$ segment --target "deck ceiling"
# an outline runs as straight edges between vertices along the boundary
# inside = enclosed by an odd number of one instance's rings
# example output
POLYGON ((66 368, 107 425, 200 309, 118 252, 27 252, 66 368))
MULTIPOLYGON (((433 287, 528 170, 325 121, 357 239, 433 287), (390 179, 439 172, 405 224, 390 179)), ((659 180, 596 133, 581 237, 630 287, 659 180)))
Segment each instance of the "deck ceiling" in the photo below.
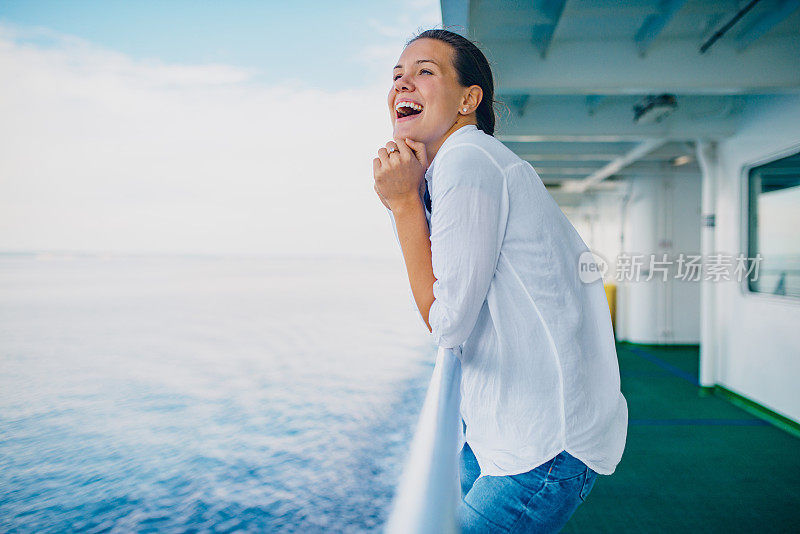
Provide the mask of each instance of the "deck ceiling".
POLYGON ((770 94, 800 93, 800 0, 703 1, 699 0, 628 0, 619 3, 600 0, 534 0, 526 2, 493 0, 441 0, 444 27, 463 34, 478 42, 492 64, 500 113, 496 135, 522 157, 532 163, 548 187, 562 187, 562 195, 607 188, 619 177, 700 172, 694 159, 696 140, 721 140, 736 132, 741 115, 756 100, 770 94), (665 93, 674 99, 674 105, 663 115, 648 115, 635 122, 634 107, 665 93))

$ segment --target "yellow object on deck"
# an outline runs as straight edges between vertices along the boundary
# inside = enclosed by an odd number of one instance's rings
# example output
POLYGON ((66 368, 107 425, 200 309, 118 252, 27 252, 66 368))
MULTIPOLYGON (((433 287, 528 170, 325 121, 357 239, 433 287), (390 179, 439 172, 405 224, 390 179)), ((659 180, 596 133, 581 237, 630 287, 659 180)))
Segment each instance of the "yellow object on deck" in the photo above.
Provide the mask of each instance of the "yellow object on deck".
POLYGON ((609 307, 612 323, 612 329, 616 332, 615 326, 616 304, 616 289, 617 289, 615 284, 604 284, 604 287, 609 307))

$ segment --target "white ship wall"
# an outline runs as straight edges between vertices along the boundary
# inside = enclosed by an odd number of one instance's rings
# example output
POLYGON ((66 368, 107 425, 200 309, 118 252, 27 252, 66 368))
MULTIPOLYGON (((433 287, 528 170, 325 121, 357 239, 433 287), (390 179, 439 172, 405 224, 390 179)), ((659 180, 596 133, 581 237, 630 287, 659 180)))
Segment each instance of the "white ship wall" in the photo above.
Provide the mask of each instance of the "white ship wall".
MULTIPOLYGON (((797 299, 750 293, 742 284, 718 284, 716 288, 715 311, 717 337, 716 366, 716 382, 771 409, 796 421, 800 421, 800 332, 800 303, 797 299)), ((760 97, 756 105, 748 105, 742 125, 737 134, 719 145, 720 177, 717 189, 716 218, 716 250, 746 252, 745 174, 742 169, 790 150, 800 151, 800 95, 760 97)))
POLYGON ((571 213, 571 218, 584 240, 591 249, 609 261, 610 267, 604 281, 617 285, 616 335, 618 340, 640 343, 697 344, 700 340, 700 290, 698 282, 686 282, 674 279, 677 254, 700 254, 700 175, 676 172, 673 176, 640 176, 628 178, 626 184, 620 184, 620 191, 596 194, 571 213), (642 264, 638 279, 626 280, 621 275, 615 260, 622 254, 641 257, 642 264), (653 253, 658 261, 667 253, 667 261, 673 262, 665 283, 657 273, 647 282, 650 258, 653 253))
POLYGON ((680 344, 700 343, 700 288, 698 282, 684 281, 676 278, 677 261, 680 254, 689 255, 700 253, 700 175, 676 172, 674 176, 662 177, 636 177, 631 179, 631 192, 625 210, 623 252, 632 257, 640 257, 643 261, 639 276, 619 283, 618 296, 621 305, 617 317, 620 326, 619 339, 639 343, 680 344), (669 268, 665 282, 662 273, 654 271, 650 281, 650 259, 655 255, 655 261, 663 261, 665 253, 669 268))

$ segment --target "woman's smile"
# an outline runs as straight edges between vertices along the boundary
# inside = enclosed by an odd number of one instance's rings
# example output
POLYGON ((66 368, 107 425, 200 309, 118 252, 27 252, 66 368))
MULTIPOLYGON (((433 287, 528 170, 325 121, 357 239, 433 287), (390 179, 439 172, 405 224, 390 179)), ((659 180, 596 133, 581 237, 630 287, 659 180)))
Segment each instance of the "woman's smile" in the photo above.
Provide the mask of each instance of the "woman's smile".
POLYGON ((420 117, 424 109, 423 105, 417 102, 403 98, 399 98, 395 104, 396 120, 399 121, 405 121, 420 117))

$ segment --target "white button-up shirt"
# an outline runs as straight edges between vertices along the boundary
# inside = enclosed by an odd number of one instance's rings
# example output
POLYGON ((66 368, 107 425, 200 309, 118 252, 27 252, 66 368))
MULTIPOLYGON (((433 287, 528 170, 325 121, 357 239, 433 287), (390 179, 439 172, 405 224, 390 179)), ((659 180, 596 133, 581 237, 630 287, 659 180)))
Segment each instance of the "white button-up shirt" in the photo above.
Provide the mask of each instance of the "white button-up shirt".
MULTIPOLYGON (((426 211, 430 232, 435 299, 428 314, 434 340, 439 346, 457 349, 462 364, 461 415, 466 425, 466 439, 480 464, 481 476, 518 474, 529 471, 565 450, 600 474, 612 474, 623 453, 627 434, 628 406, 620 390, 620 377, 609 309, 601 279, 584 284, 579 277, 579 257, 589 249, 548 192, 533 167, 492 136, 469 124, 453 132, 441 146, 425 174, 433 211, 426 211)), ((397 238, 396 222, 389 210, 392 226, 397 238)))

